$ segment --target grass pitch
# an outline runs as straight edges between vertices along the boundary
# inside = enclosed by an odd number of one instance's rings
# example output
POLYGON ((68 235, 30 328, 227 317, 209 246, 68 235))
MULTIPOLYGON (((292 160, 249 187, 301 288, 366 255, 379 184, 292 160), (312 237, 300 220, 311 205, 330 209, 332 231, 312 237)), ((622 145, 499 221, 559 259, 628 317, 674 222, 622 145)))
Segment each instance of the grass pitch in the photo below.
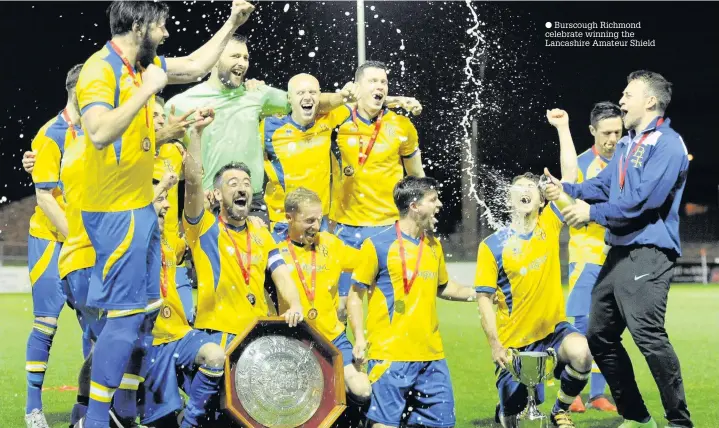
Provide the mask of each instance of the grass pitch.
MULTIPOLYGON (((671 288, 666 324, 669 335, 681 361, 685 388, 693 422, 699 428, 719 426, 719 318, 717 312, 719 297, 719 286, 693 286, 679 285, 671 288)), ((457 428, 494 427, 493 417, 497 396, 491 356, 480 326, 475 304, 439 301, 440 328, 453 381, 456 402, 457 428)), ((0 341, 2 347, 0 361, 0 428, 24 428, 23 420, 26 390, 24 365, 26 344, 32 321, 32 304, 30 295, 1 295, 0 300, 0 341)), ((80 331, 73 313, 66 309, 61 316, 58 330, 51 353, 43 397, 44 410, 51 428, 67 428, 71 407, 74 402, 77 374, 82 361, 80 331)), ((645 362, 627 332, 625 342, 633 361, 635 373, 646 403, 657 422, 662 426, 663 412, 658 392, 645 362)), ((620 422, 619 416, 591 411, 573 416, 578 427, 617 427, 620 422)), ((547 391, 548 402, 542 406, 542 411, 548 414, 558 387, 558 382, 547 391)))

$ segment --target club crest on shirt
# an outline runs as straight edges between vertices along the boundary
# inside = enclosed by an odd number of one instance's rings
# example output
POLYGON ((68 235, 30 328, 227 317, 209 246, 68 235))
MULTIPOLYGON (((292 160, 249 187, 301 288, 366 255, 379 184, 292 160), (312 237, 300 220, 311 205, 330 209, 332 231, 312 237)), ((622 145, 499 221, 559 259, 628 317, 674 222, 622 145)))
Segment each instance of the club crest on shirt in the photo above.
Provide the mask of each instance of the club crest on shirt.
POLYGON ((542 241, 546 240, 546 232, 541 228, 537 228, 536 231, 538 239, 542 241))
POLYGON ((645 152, 645 147, 641 146, 639 146, 636 151, 630 162, 632 163, 635 168, 641 167, 643 164, 643 156, 645 152))
POLYGON ((397 130, 397 126, 393 124, 389 123, 387 124, 383 124, 382 126, 382 130, 385 135, 386 136, 390 139, 394 138, 396 136, 397 130))
POLYGON ((165 305, 162 307, 161 314, 165 319, 170 318, 171 314, 172 314, 171 309, 168 305, 165 305))
POLYGON ((151 140, 148 138, 150 137, 145 137, 142 141, 142 149, 147 152, 150 151, 151 145, 151 140))

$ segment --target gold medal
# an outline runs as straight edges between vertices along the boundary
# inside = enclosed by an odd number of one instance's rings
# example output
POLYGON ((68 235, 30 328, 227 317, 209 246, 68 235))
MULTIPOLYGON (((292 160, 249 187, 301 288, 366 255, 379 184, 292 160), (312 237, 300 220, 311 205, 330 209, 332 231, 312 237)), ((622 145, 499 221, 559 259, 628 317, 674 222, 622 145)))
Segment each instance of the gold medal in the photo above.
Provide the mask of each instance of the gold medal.
POLYGON ((395 303, 395 312, 402 314, 404 313, 405 309, 405 302, 402 300, 397 300, 395 303))
POLYGON ((315 320, 318 316, 318 312, 315 308, 311 308, 308 312, 308 319, 313 320, 315 320))
POLYGON ((151 140, 147 137, 142 140, 142 149, 145 151, 149 151, 151 147, 151 140))
POLYGON ((350 176, 354 175, 354 169, 352 166, 348 165, 343 170, 344 175, 349 177, 350 176))

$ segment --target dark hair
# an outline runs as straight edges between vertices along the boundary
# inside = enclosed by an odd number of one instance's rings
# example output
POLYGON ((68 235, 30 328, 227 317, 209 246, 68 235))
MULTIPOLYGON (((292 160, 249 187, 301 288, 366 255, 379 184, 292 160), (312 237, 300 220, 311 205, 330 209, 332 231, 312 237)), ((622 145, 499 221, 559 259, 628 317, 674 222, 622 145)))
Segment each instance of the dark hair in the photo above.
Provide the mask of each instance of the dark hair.
POLYGON ((220 188, 223 174, 227 171, 232 170, 239 170, 244 172, 251 177, 251 173, 249 167, 245 163, 241 162, 232 162, 225 165, 218 170, 214 177, 213 183, 215 188, 220 188))
POLYGON ((361 79, 362 75, 366 69, 371 68, 376 68, 381 69, 387 72, 388 68, 385 63, 378 61, 370 61, 365 62, 357 67, 355 74, 355 82, 357 82, 361 79))
POLYGON ((434 178, 428 177, 422 177, 406 176, 395 185, 393 192, 394 201, 399 211, 400 216, 403 217, 408 213, 411 203, 419 201, 432 191, 437 192, 438 187, 438 183, 434 178))
POLYGON ((164 110, 165 104, 165 99, 162 97, 158 95, 156 95, 155 98, 155 102, 160 105, 164 110))
POLYGON ((157 23, 163 19, 167 19, 169 15, 169 7, 166 3, 159 1, 114 0, 108 8, 107 12, 110 22, 110 27, 112 36, 122 35, 132 30, 133 25, 137 22, 142 28, 152 23, 157 23))
POLYGON ((665 112, 671 100, 672 92, 672 83, 659 74, 648 70, 639 70, 631 73, 627 78, 627 83, 636 80, 640 80, 646 84, 648 95, 657 97, 657 110, 661 113, 665 112))
POLYGON ((65 83, 65 87, 68 93, 73 92, 75 88, 81 71, 84 64, 76 64, 69 70, 67 74, 65 83))
POLYGON ((235 33, 231 36, 231 40, 235 42, 240 43, 247 44, 248 42, 248 37, 242 34, 235 33))
POLYGON ((318 195, 313 191, 303 187, 300 187, 293 190, 286 195, 284 204, 285 212, 288 213, 293 214, 299 211, 300 205, 304 203, 317 203, 321 205, 322 202, 318 195))
POLYGON ((540 176, 532 173, 530 172, 526 172, 526 173, 516 176, 512 179, 511 184, 512 185, 513 185, 518 181, 521 179, 528 179, 532 181, 536 184, 539 185, 540 176))
POLYGON ((590 114, 590 122, 593 127, 596 128, 598 123, 602 120, 617 117, 621 118, 622 114, 621 110, 619 106, 609 101, 603 101, 597 103, 594 105, 590 114))

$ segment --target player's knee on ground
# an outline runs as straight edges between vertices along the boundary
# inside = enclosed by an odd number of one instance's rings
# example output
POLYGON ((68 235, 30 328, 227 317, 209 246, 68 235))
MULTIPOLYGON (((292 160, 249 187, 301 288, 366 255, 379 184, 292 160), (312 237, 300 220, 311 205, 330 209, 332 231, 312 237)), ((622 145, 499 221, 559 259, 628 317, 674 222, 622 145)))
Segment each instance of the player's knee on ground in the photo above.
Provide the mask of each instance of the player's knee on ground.
POLYGON ((370 399, 372 388, 368 376, 364 373, 357 371, 353 365, 348 365, 344 367, 345 383, 350 393, 358 400, 364 402, 370 399))
POLYGON ((566 337, 562 346, 562 351, 572 368, 579 371, 587 371, 591 370, 592 360, 593 358, 590 352, 587 340, 584 336, 575 333, 566 337))
POLYGON ((205 365, 212 368, 222 368, 224 365, 225 355, 223 349, 218 345, 214 343, 207 343, 202 346, 198 352, 196 359, 196 364, 201 365, 205 365))
POLYGON ((42 323, 50 324, 54 326, 57 326, 58 320, 57 318, 51 317, 35 317, 35 321, 44 322, 42 323))

